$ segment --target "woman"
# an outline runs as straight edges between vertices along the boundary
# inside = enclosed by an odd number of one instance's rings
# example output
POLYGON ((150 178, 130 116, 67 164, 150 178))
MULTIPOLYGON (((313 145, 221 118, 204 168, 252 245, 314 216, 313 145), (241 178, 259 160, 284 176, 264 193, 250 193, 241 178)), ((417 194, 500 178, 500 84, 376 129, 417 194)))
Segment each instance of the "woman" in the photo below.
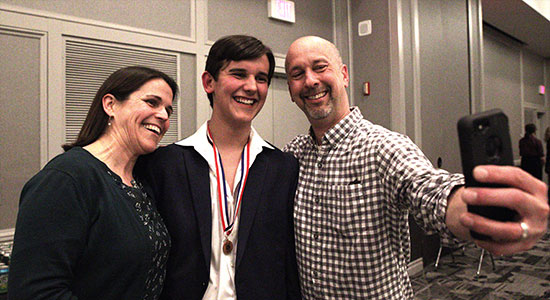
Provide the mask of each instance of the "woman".
POLYGON ((525 133, 524 137, 520 139, 519 143, 519 147, 521 159, 521 168, 532 175, 542 181, 542 168, 544 157, 544 153, 541 141, 535 136, 536 130, 536 126, 530 122, 529 124, 525 125, 525 133))
POLYGON ((170 246, 170 239, 165 226, 155 207, 149 190, 133 177, 133 167, 138 156, 154 151, 162 137, 169 127, 169 117, 172 112, 172 103, 179 89, 173 79, 159 71, 143 67, 127 67, 114 72, 103 84, 96 94, 78 138, 74 143, 62 146, 66 152, 53 159, 23 187, 15 232, 13 251, 10 267, 8 299, 18 300, 29 299, 158 299, 163 285, 167 257, 170 246))

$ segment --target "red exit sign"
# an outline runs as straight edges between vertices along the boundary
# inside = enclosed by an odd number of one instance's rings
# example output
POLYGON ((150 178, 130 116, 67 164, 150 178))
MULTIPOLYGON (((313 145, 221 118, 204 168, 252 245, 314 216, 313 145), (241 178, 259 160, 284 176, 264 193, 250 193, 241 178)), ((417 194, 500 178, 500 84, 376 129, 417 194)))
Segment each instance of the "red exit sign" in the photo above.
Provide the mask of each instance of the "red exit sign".
POLYGON ((286 22, 295 23, 295 5, 293 1, 283 0, 268 0, 268 16, 271 18, 281 20, 286 22))

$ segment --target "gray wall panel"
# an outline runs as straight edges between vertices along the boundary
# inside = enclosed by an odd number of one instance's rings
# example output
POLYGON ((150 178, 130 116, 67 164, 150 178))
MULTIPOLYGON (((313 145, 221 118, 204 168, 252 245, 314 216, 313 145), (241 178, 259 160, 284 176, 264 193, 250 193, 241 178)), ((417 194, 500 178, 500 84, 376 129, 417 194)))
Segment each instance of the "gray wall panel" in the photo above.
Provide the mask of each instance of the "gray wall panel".
POLYGON ((332 5, 331 0, 317 0, 311 1, 299 0, 295 0, 295 8, 296 22, 292 24, 268 18, 267 1, 231 0, 208 0, 208 40, 214 41, 225 35, 238 34, 247 34, 255 36, 271 47, 274 52, 278 53, 285 54, 291 42, 297 38, 306 35, 315 35, 320 36, 329 40, 333 40, 332 5))
POLYGON ((370 1, 351 1, 352 34, 353 72, 350 76, 352 77, 354 86, 350 87, 354 92, 354 103, 359 106, 365 118, 377 124, 390 128, 391 124, 390 107, 390 68, 389 55, 390 51, 389 46, 389 13, 387 0, 374 0, 370 1), (372 24, 372 34, 366 36, 358 37, 357 23, 364 20, 371 20, 372 24), (370 82, 371 95, 365 97, 362 92, 362 86, 365 81, 370 82))
POLYGON ((521 104, 520 65, 520 50, 487 30, 484 30, 483 54, 484 56, 484 89, 485 109, 501 108, 509 118, 510 131, 515 159, 519 158, 517 144, 523 133, 522 121, 521 121, 523 113, 521 104))
POLYGON ((423 151, 435 165, 438 157, 442 157, 444 169, 460 173, 461 168, 456 127, 456 123, 459 117, 469 113, 469 79, 467 21, 467 12, 466 1, 444 1, 423 0, 418 1, 419 19, 420 53, 420 77, 422 144, 423 151))
POLYGON ((182 128, 181 132, 182 136, 181 138, 186 137, 195 132, 196 128, 196 98, 197 100, 196 81, 200 79, 195 77, 196 71, 196 56, 191 54, 182 54, 180 63, 181 67, 180 72, 181 84, 179 97, 177 98, 180 108, 179 120, 182 128))
POLYGON ((4 34, 0 33, 0 69, 0 103, 2 107, 0 119, 0 229, 14 228, 15 224, 20 192, 25 182, 29 180, 40 168, 40 41, 36 38, 4 34))
MULTIPOLYGON (((404 78, 406 106, 406 133, 413 141, 417 140, 416 134, 414 129, 415 127, 415 118, 416 108, 414 104, 414 74, 413 63, 414 55, 413 57, 414 36, 412 35, 414 32, 413 19, 414 19, 411 13, 403 14, 402 16, 403 40, 404 78)), ((402 1, 402 11, 406 12, 412 12, 413 7, 409 1, 402 1)))
POLYGON ((115 1, 109 0, 96 0, 92 1, 76 0, 50 0, 46 1, 26 0, 2 0, 4 3, 78 17, 111 23, 146 29, 155 31, 182 35, 188 37, 191 35, 191 12, 191 0, 119 0, 115 1))
POLYGON ((544 96, 538 94, 538 86, 544 84, 544 59, 538 55, 525 51, 523 53, 523 81, 524 101, 527 102, 538 105, 544 105, 544 96))

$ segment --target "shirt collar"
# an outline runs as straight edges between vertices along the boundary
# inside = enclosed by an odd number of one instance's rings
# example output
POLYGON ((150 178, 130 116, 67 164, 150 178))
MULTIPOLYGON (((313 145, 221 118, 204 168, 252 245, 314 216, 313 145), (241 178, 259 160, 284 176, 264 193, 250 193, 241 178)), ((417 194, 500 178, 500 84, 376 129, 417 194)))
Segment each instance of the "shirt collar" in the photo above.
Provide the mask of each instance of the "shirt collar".
MULTIPOLYGON (((341 120, 335 125, 328 130, 323 136, 322 143, 327 143, 330 145, 335 145, 339 143, 343 139, 351 132, 355 129, 356 125, 364 118, 358 107, 352 106, 350 109, 350 113, 348 114, 341 120)), ((315 143, 315 136, 312 128, 310 126, 309 135, 314 145, 315 143)))
MULTIPOLYGON (((211 151, 212 147, 209 143, 207 137, 207 120, 194 134, 176 143, 177 144, 183 146, 190 146, 194 147, 197 152, 202 153, 206 152, 211 151)), ((270 149, 274 149, 274 147, 268 143, 258 134, 256 130, 252 126, 250 135, 251 143, 251 151, 255 153, 260 153, 264 147, 270 149)))

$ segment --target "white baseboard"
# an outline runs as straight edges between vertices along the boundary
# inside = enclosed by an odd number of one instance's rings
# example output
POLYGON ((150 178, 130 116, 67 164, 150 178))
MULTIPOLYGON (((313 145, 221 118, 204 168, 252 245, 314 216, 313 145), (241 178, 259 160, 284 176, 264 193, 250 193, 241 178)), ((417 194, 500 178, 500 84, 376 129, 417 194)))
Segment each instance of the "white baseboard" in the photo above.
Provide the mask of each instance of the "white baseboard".
POLYGON ((423 271, 423 262, 422 257, 421 257, 413 261, 411 261, 408 265, 408 273, 410 277, 411 277, 423 271))

